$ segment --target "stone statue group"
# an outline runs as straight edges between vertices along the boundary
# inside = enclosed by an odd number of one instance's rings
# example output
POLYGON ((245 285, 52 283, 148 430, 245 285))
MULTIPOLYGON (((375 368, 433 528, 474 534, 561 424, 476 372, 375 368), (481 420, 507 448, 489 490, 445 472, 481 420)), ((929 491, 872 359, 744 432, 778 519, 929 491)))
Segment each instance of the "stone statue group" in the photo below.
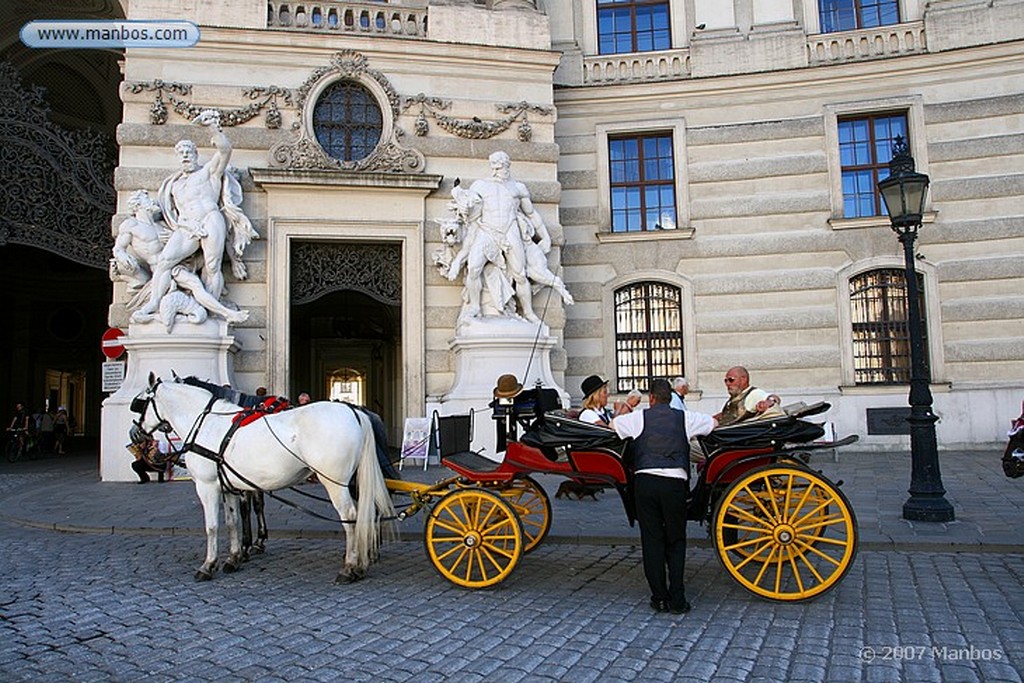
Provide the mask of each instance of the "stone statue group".
POLYGON ((170 332, 179 315, 194 323, 204 322, 211 313, 233 323, 245 322, 249 313, 224 303, 221 298, 225 291, 222 264, 226 253, 237 279, 246 279, 247 273, 242 257, 247 246, 259 236, 241 209, 242 193, 237 170, 228 165, 232 151, 231 143, 221 129, 219 111, 206 109, 192 122, 212 128, 211 142, 216 151, 208 162, 200 165, 196 145, 189 140, 180 140, 175 147, 181 161, 181 168, 163 181, 155 200, 145 189, 134 192, 127 203, 132 216, 119 224, 110 265, 111 280, 128 282, 130 297, 131 321, 137 323, 160 319, 170 332))
MULTIPOLYGON (((160 320, 170 332, 178 319, 201 324, 211 313, 233 324, 246 321, 249 314, 222 299, 225 289, 222 265, 226 255, 236 279, 248 277, 242 257, 249 244, 259 236, 241 208, 242 192, 237 169, 228 165, 233 147, 221 128, 217 110, 204 110, 192 122, 211 128, 214 153, 207 163, 200 164, 196 145, 190 140, 180 140, 175 147, 182 167, 163 181, 154 199, 145 189, 132 193, 127 204, 132 214, 118 226, 110 267, 111 280, 127 282, 132 323, 160 320)), ((498 317, 540 322, 533 306, 534 287, 551 286, 568 306, 574 302, 561 279, 550 270, 546 257, 551 248, 551 236, 525 185, 510 176, 510 157, 503 150, 490 155, 491 177, 474 181, 467 191, 457 180, 448 207, 453 216, 440 221, 443 245, 433 258, 443 276, 454 282, 465 267, 461 322, 471 318, 498 317)))
POLYGON ((457 179, 448 208, 453 215, 439 222, 443 247, 434 254, 434 262, 442 274, 452 281, 456 280, 465 265, 462 320, 483 317, 520 317, 532 322, 540 322, 533 306, 533 287, 550 286, 559 294, 566 305, 573 305, 573 299, 561 279, 550 270, 546 259, 551 247, 550 234, 540 214, 536 211, 526 186, 510 176, 510 157, 502 150, 489 156, 491 177, 474 181, 467 191, 457 179))

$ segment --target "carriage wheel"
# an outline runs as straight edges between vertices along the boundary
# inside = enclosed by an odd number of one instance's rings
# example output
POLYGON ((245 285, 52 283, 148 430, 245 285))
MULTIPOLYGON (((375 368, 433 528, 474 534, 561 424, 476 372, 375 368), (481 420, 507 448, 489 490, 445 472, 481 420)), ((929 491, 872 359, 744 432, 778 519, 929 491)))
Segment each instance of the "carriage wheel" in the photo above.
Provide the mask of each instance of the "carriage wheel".
POLYGON ((551 506, 550 499, 543 487, 530 477, 526 476, 512 482, 498 491, 505 500, 512 508, 521 522, 524 535, 524 544, 523 552, 528 553, 538 546, 548 533, 551 525, 551 506))
POLYGON ((761 597, 788 602, 806 600, 821 595, 837 585, 851 567, 857 549, 857 529, 853 509, 845 495, 826 478, 803 468, 770 465, 747 473, 732 484, 718 502, 713 517, 717 552, 723 564, 735 580, 748 590, 761 597))
POLYGON ((434 507, 425 522, 425 543, 428 556, 439 573, 454 584, 469 588, 482 588, 496 585, 508 577, 522 556, 524 539, 520 523, 513 510, 499 495, 483 489, 468 488, 455 490, 443 497, 434 507))

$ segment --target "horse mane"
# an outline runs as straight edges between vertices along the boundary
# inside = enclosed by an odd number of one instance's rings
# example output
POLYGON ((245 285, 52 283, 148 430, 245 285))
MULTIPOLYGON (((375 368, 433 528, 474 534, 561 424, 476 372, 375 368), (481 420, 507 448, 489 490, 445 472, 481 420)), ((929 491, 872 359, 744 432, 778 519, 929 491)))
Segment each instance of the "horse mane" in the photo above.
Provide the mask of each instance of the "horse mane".
POLYGON ((218 385, 205 380, 200 379, 194 376, 190 376, 181 379, 181 382, 187 385, 201 388, 211 393, 214 397, 245 408, 250 408, 255 406, 261 402, 264 398, 253 395, 246 394, 231 387, 218 385))

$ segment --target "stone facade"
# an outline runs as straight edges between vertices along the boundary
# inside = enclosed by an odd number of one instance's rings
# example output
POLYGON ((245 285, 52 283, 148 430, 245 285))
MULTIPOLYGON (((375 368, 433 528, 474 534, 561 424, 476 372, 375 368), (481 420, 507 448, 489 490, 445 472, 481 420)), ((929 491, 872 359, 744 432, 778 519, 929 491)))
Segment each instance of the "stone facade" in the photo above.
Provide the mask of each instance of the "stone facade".
MULTIPOLYGON (((945 447, 998 442, 1016 411, 1024 381, 1024 133, 1024 1, 903 1, 898 25, 829 34, 820 33, 815 0, 672 0, 670 50, 599 56, 594 2, 488 3, 411 1, 386 5, 328 0, 310 3, 246 0, 203 3, 132 0, 127 18, 183 18, 201 25, 202 41, 190 50, 130 49, 125 58, 117 190, 122 208, 133 189, 155 189, 176 163, 172 145, 187 136, 208 156, 208 140, 175 109, 175 102, 239 113, 239 123, 226 129, 235 147, 232 164, 244 169, 245 210, 262 236, 245 254, 251 276, 243 283, 228 281, 230 297, 253 315, 236 329, 235 380, 243 391, 263 385, 290 392, 288 247, 295 241, 374 241, 401 246, 403 257, 401 342, 391 365, 389 415, 424 415, 453 385, 455 367, 449 347, 461 303, 459 286, 439 276, 430 259, 441 240, 433 220, 442 216, 455 178, 471 180, 487 175, 487 155, 505 149, 553 235, 552 255, 577 303, 565 309, 554 297, 544 319, 561 343, 551 354, 553 374, 577 401, 580 381, 592 372, 615 378, 613 292, 634 281, 671 283, 682 291, 683 355, 693 408, 716 413, 725 397, 721 375, 735 363, 750 367, 754 383, 793 400, 829 400, 838 432, 867 435, 866 409, 906 405, 906 387, 854 384, 848 279, 869 268, 902 265, 901 249, 884 218, 843 218, 836 126, 844 115, 906 111, 917 169, 933 179, 918 250, 925 291, 939 443, 945 447), (297 140, 311 126, 304 98, 341 54, 363 59, 382 102, 396 149, 413 151, 405 168, 335 169, 296 165, 297 140), (617 135, 670 130, 674 151, 677 229, 624 235, 610 233, 608 138, 617 135)), ((109 322, 125 324, 125 291, 117 285, 109 322)), ((895 448, 907 443, 905 436, 864 436, 870 447, 895 448)))

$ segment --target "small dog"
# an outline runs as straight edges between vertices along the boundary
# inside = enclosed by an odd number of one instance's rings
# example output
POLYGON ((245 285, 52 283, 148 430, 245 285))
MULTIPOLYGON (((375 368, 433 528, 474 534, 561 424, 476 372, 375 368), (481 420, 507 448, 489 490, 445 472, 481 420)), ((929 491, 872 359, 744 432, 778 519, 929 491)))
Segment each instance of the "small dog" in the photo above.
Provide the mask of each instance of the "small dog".
POLYGON ((565 497, 569 498, 574 497, 578 500, 582 500, 586 495, 596 501, 596 494, 603 490, 604 486, 597 484, 586 484, 570 479, 561 482, 556 493, 556 498, 561 498, 565 497))

